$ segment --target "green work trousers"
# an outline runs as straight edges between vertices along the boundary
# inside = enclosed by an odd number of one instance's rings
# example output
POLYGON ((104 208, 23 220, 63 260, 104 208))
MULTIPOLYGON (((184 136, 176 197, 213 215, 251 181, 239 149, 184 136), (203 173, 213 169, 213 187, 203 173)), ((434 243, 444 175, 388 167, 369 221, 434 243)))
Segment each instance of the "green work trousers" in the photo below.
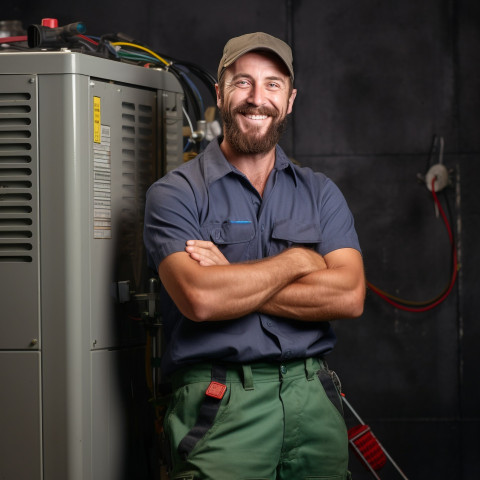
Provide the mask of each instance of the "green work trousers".
POLYGON ((348 464, 348 440, 339 393, 323 360, 307 359, 276 364, 270 363, 227 367, 227 389, 222 399, 213 424, 198 441, 188 455, 178 455, 178 445, 196 423, 200 408, 211 380, 211 366, 205 364, 195 365, 174 374, 172 399, 165 415, 165 431, 170 448, 172 465, 170 480, 328 480, 349 479, 348 464))

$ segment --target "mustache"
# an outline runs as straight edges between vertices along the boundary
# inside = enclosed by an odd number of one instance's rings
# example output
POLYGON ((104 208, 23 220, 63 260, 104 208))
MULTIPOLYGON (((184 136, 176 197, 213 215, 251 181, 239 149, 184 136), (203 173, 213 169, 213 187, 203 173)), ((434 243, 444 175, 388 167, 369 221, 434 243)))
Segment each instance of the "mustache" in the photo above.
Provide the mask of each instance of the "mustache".
POLYGON ((247 103, 242 104, 237 106, 232 110, 232 113, 236 113, 246 115, 265 115, 276 118, 275 117, 279 116, 279 112, 275 109, 263 106, 255 107, 247 103))

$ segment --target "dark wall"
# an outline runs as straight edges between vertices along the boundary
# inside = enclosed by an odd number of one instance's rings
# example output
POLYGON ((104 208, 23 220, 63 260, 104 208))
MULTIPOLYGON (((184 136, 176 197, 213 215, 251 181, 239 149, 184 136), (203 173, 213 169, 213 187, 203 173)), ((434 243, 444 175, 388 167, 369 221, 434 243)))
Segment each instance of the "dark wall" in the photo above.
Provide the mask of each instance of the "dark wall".
MULTIPOLYGON (((3 19, 21 19, 26 26, 47 17, 57 17, 62 25, 83 19, 91 35, 122 31, 148 44, 156 51, 195 62, 215 73, 225 40, 239 34, 261 30, 283 38, 293 45, 298 94, 290 127, 282 143, 290 155, 302 164, 324 172, 340 185, 354 214, 363 250, 368 282, 405 300, 420 301, 435 298, 449 283, 452 262, 448 235, 441 217, 436 217, 431 193, 419 179, 438 158, 429 159, 434 134, 445 137, 444 165, 450 170, 451 186, 437 194, 454 231, 460 269, 456 283, 447 299, 432 310, 416 313, 394 308, 369 290, 362 319, 335 322, 339 343, 329 362, 342 379, 347 398, 410 479, 477 479, 480 468, 480 393, 478 361, 480 294, 480 260, 475 235, 480 232, 480 203, 477 194, 480 171, 480 68, 480 3, 476 0, 407 0, 402 2, 338 0, 228 1, 160 1, 68 3, 58 0, 37 2, 5 0, 1 6, 3 19)), ((357 479, 372 477, 352 458, 352 469, 357 479)), ((380 473, 381 478, 400 478, 390 463, 380 473)))

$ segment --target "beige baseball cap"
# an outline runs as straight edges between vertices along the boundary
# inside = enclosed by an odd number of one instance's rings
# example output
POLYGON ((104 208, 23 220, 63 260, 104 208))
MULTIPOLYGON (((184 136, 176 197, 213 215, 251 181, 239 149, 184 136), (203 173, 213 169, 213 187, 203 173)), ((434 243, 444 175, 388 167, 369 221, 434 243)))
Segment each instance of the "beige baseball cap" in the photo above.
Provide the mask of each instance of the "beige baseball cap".
POLYGON ((294 76, 292 51, 289 45, 277 38, 262 32, 256 32, 247 34, 230 39, 226 44, 224 48, 223 55, 220 61, 218 69, 218 79, 220 79, 226 68, 233 64, 237 59, 248 52, 255 50, 264 50, 273 52, 284 62, 289 72, 293 83, 294 76))

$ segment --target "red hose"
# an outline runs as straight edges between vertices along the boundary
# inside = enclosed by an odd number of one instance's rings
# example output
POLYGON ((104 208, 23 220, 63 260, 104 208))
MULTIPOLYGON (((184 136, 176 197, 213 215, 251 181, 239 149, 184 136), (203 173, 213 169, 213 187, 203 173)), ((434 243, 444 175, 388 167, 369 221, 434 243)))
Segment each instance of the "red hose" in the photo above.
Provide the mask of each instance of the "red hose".
POLYGON ((436 177, 432 181, 432 193, 434 201, 445 223, 452 248, 453 266, 452 276, 448 287, 444 294, 434 302, 429 305, 421 307, 409 307, 396 302, 380 291, 373 285, 369 282, 367 282, 368 287, 376 294, 395 307, 402 310, 416 313, 423 312, 433 309, 441 303, 448 297, 452 290, 456 280, 458 267, 457 253, 454 242, 452 230, 445 213, 439 201, 434 188, 436 177))

